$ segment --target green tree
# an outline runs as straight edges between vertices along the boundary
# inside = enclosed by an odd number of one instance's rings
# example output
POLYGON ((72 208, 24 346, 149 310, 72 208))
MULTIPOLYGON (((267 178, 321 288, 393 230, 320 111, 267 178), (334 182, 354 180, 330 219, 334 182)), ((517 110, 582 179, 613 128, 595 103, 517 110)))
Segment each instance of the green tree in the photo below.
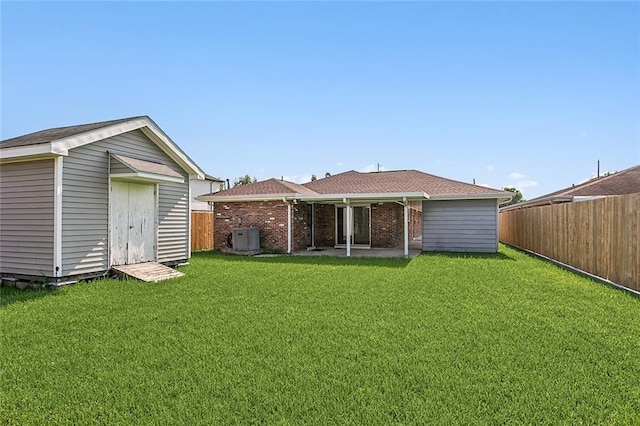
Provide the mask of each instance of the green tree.
POLYGON ((506 191, 514 193, 514 194, 511 200, 507 203, 502 205, 503 207, 506 206, 515 204, 526 201, 523 197, 521 191, 514 187, 511 187, 507 186, 509 187, 504 187, 503 190, 506 191))
POLYGON ((245 174, 247 175, 238 178, 234 180, 233 184, 233 188, 241 185, 246 185, 248 184, 257 182, 257 179, 254 177, 249 176, 251 175, 245 174))

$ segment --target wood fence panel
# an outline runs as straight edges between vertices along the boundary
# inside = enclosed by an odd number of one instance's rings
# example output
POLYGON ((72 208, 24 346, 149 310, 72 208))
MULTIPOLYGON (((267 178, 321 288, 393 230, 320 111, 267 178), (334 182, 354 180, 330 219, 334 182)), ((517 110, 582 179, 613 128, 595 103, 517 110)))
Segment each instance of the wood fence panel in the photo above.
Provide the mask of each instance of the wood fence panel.
POLYGON ((535 207, 501 212, 499 218, 499 233, 500 241, 529 250, 640 292, 640 249, 638 240, 640 239, 640 193, 628 195, 602 198, 593 200, 535 207))
POLYGON ((214 219, 213 212, 205 211, 191 211, 191 250, 209 250, 214 248, 214 219))

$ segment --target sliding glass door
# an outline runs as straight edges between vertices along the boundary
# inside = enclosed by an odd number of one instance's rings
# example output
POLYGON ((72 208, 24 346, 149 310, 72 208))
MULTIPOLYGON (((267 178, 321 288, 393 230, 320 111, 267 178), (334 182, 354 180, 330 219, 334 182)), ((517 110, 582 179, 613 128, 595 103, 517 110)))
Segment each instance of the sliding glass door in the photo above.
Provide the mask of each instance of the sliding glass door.
POLYGON ((351 221, 351 244, 355 246, 370 247, 370 206, 355 206, 351 207, 341 206, 336 207, 336 241, 339 246, 347 244, 347 209, 349 209, 351 221))

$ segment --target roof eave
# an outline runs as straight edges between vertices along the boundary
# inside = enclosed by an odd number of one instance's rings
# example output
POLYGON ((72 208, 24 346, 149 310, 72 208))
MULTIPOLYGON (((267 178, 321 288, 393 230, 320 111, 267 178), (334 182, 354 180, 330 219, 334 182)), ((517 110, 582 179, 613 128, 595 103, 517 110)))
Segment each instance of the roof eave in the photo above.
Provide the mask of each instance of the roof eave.
POLYGON ((555 204, 570 202, 574 201, 574 196, 559 196, 557 197, 551 197, 543 199, 524 202, 506 206, 500 209, 501 212, 519 209, 555 204))
POLYGON ((26 161, 53 158, 60 156, 65 156, 68 154, 66 151, 60 152, 54 149, 51 143, 43 143, 35 145, 14 147, 10 148, 0 149, 0 162, 4 163, 20 161, 26 161))
POLYGON ((15 161, 23 161, 40 157, 44 155, 51 157, 59 155, 68 155, 68 150, 84 145, 135 130, 139 129, 148 137, 164 152, 189 174, 191 179, 204 180, 204 172, 148 117, 143 116, 63 138, 46 143, 22 147, 9 148, 0 150, 0 160, 11 159, 15 161))
POLYGON ((495 199, 500 200, 505 199, 510 199, 514 194, 510 192, 500 192, 498 193, 470 194, 449 194, 433 195, 429 198, 432 200, 470 200, 491 199, 495 199))
POLYGON ((401 201, 405 200, 410 201, 430 199, 429 195, 423 192, 397 192, 395 193, 353 193, 331 194, 317 194, 301 195, 299 199, 302 201, 311 202, 315 201, 319 202, 338 203, 348 201, 364 202, 368 201, 372 202, 387 201, 401 201))
POLYGON ((195 197, 197 201, 216 203, 233 202, 256 201, 290 200, 299 199, 300 194, 288 193, 282 193, 280 194, 264 194, 242 195, 220 195, 216 196, 215 194, 211 195, 202 195, 195 197))

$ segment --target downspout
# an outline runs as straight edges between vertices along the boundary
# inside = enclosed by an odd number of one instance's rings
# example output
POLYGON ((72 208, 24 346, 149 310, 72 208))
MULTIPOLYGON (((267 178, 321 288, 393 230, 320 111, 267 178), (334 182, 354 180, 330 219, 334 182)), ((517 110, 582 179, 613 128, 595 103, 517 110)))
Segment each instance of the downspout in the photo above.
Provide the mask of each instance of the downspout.
POLYGON ((405 196, 403 199, 404 221, 404 258, 408 258, 409 254, 409 250, 408 227, 408 204, 407 199, 405 196))
POLYGON ((292 206, 291 202, 287 201, 286 197, 284 197, 283 200, 287 205, 287 253, 291 255, 292 249, 292 234, 291 230, 292 222, 292 206))

